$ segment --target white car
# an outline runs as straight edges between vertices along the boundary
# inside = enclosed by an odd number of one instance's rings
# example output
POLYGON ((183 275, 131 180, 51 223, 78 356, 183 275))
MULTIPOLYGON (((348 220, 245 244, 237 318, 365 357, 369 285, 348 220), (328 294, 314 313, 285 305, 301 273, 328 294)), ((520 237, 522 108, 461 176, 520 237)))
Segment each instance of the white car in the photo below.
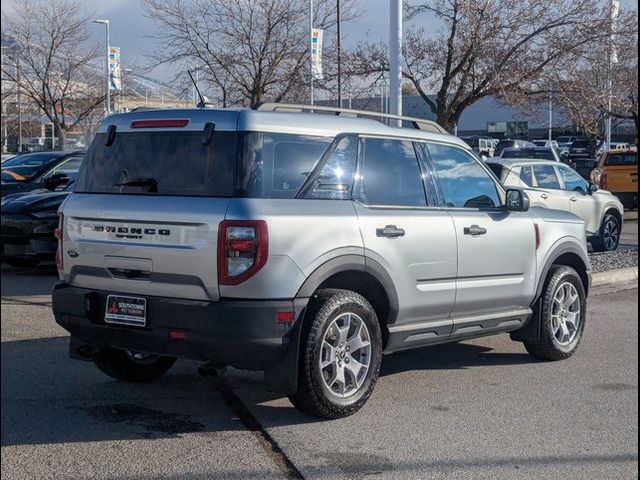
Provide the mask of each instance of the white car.
POLYGON ((595 251, 611 251, 616 250, 619 242, 624 210, 620 201, 611 193, 605 190, 599 190, 596 184, 588 182, 574 170, 565 164, 555 161, 527 158, 496 158, 488 161, 487 165, 496 175, 505 186, 523 188, 531 200, 531 206, 535 206, 572 212, 585 220, 587 237, 595 251))

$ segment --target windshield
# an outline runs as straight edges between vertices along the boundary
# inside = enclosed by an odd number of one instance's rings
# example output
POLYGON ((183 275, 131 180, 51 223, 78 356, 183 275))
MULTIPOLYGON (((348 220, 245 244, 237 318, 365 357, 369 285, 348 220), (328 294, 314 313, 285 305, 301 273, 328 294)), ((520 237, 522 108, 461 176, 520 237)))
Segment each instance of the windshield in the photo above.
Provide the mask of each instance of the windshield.
POLYGON ((84 193, 138 194, 183 195, 190 196, 231 196, 233 189, 233 179, 236 149, 236 132, 215 132, 209 142, 203 141, 203 131, 173 131, 151 132, 150 131, 117 133, 113 142, 110 146, 105 145, 106 134, 96 135, 78 175, 76 192, 84 193))

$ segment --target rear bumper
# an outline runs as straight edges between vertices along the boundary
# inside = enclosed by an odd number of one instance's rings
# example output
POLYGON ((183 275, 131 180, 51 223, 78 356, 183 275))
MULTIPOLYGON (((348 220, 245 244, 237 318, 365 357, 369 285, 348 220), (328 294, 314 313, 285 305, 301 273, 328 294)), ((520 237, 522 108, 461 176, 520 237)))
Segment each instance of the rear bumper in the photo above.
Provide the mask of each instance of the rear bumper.
POLYGON ((70 355, 75 358, 82 357, 84 352, 110 347, 204 361, 210 361, 239 368, 267 371, 266 379, 276 390, 291 393, 295 391, 296 381, 300 323, 308 299, 262 301, 221 300, 217 302, 197 301, 158 297, 147 297, 147 325, 143 328, 108 324, 104 322, 106 295, 120 292, 106 292, 80 288, 60 283, 55 286, 52 294, 53 310, 57 323, 72 334, 70 355), (276 323, 276 314, 280 311, 295 311, 295 321, 290 324, 276 323), (169 337, 172 331, 184 332, 187 338, 177 339, 169 337))

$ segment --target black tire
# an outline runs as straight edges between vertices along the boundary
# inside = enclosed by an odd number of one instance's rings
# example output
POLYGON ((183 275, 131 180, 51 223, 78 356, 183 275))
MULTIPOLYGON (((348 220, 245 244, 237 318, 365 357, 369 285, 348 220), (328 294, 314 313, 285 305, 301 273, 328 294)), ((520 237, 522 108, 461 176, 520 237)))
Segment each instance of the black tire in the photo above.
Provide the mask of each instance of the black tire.
POLYGON ((39 260, 35 259, 27 258, 22 258, 10 257, 3 260, 7 263, 7 264, 15 268, 31 268, 35 267, 39 264, 39 260))
POLYGON ((552 267, 547 277, 542 295, 541 329, 539 342, 524 342, 526 350, 534 357, 541 360, 554 361, 568 358, 577 350, 583 335, 586 317, 586 294, 581 278, 573 268, 567 266, 557 265, 552 267), (566 345, 562 345, 556 338, 553 332, 552 323, 553 300, 560 287, 568 282, 574 286, 579 298, 580 311, 578 328, 574 338, 566 345))
POLYGON ((118 380, 137 383, 148 382, 155 380, 163 375, 172 367, 176 360, 174 357, 170 357, 151 355, 142 360, 136 360, 131 353, 124 350, 109 348, 104 348, 93 358, 97 368, 107 375, 118 380))
POLYGON ((298 386, 296 394, 289 397, 295 407, 307 413, 321 418, 334 419, 348 416, 358 411, 366 403, 372 392, 379 374, 382 355, 382 338, 380 326, 377 316, 370 304, 363 296, 349 290, 327 289, 318 292, 311 301, 305 319, 301 340, 298 386), (371 348, 369 368, 360 387, 351 395, 345 398, 340 398, 327 386, 320 367, 321 349, 325 334, 335 319, 347 312, 353 313, 359 317, 368 330, 371 348))
POLYGON ((591 240, 592 249, 596 252, 603 252, 614 251, 618 248, 621 230, 620 222, 616 216, 611 214, 605 214, 603 221, 597 236, 594 236, 591 240))

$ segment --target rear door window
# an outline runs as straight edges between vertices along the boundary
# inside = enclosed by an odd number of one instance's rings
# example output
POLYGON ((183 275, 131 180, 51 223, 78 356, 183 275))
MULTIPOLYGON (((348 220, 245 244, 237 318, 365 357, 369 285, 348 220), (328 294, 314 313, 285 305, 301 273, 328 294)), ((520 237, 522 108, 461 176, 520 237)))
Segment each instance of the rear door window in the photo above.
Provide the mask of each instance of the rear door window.
POLYGON ((334 138, 290 134, 250 132, 244 135, 242 141, 241 155, 238 168, 238 193, 242 196, 258 198, 295 198, 298 192, 312 172, 334 138))
POLYGON ((560 189, 560 184, 555 171, 554 167, 550 165, 533 165, 533 172, 535 176, 536 182, 538 187, 542 188, 551 189, 560 189))
POLYGON ((193 196, 230 196, 233 192, 233 177, 236 154, 236 132, 216 132, 208 144, 203 143, 203 131, 172 131, 150 132, 117 132, 113 144, 109 146, 105 145, 106 134, 97 134, 78 175, 76 192, 86 193, 137 194, 178 195, 193 196))
POLYGON ((361 178, 358 195, 358 200, 367 205, 411 206, 426 206, 426 200, 421 171, 412 141, 378 138, 362 138, 359 171, 361 178))

